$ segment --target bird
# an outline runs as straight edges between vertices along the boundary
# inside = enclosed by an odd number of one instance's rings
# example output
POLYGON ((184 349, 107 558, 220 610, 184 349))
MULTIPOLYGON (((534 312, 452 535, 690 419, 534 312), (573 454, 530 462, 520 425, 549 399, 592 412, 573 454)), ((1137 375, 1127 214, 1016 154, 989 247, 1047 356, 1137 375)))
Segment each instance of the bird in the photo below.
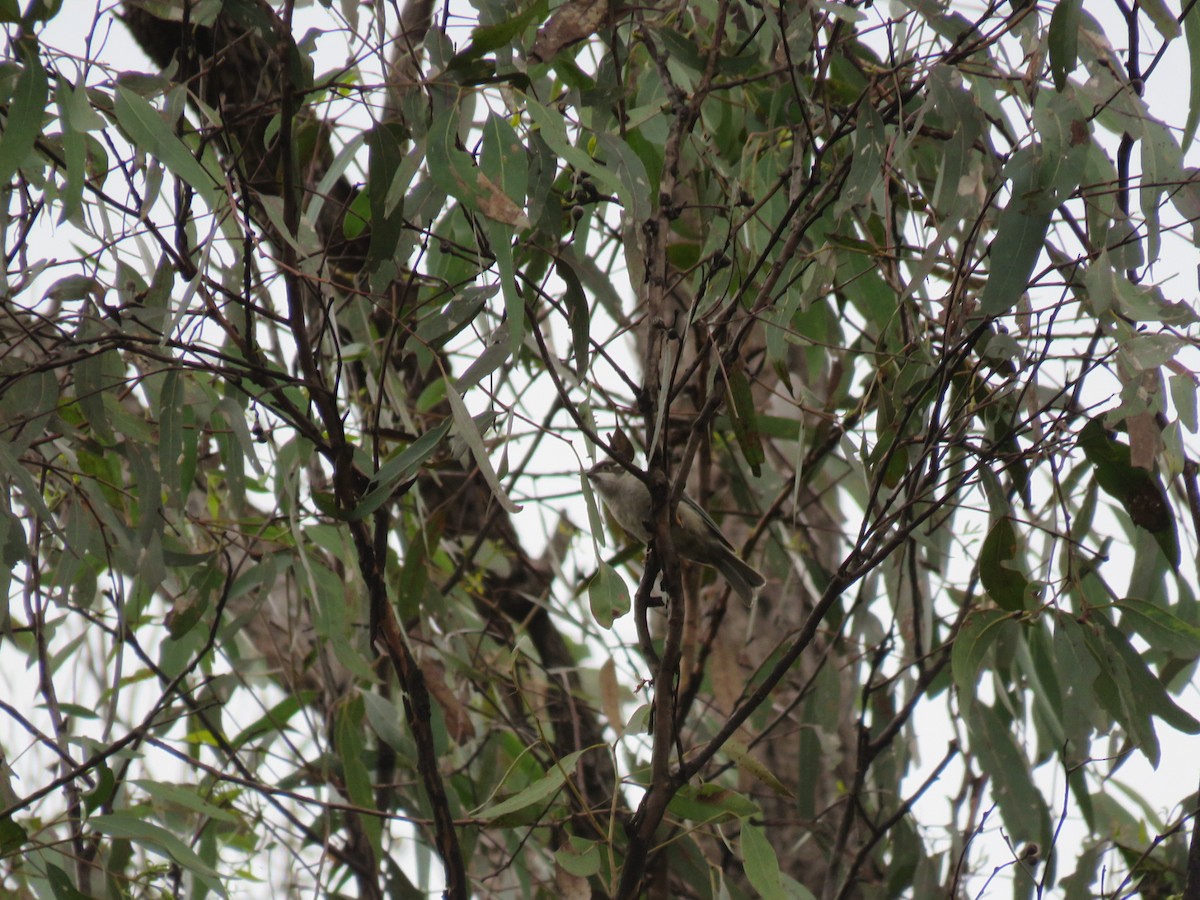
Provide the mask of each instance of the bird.
MULTIPOLYGON (((714 520, 688 495, 684 494, 680 499, 672 524, 671 537, 677 551, 684 558, 717 569, 746 605, 752 604, 759 590, 765 583, 765 577, 741 558, 714 520)), ((632 537, 644 544, 649 544, 652 506, 649 488, 640 478, 617 461, 610 459, 598 463, 586 472, 589 481, 616 522, 632 537)))

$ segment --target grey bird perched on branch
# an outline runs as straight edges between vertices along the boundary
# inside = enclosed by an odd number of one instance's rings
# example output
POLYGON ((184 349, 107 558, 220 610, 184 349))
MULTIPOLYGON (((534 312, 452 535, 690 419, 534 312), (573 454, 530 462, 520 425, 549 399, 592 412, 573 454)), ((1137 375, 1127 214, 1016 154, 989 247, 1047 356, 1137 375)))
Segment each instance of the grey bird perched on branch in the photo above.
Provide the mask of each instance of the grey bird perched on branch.
MULTIPOLYGON (((714 521, 693 499, 684 493, 675 512, 671 535, 677 552, 685 558, 717 569, 746 604, 752 603, 758 591, 765 583, 764 576, 740 558, 714 521)), ((631 536, 642 543, 650 542, 651 499, 649 490, 645 483, 615 460, 606 460, 597 464, 587 472, 588 479, 617 523, 631 536)))

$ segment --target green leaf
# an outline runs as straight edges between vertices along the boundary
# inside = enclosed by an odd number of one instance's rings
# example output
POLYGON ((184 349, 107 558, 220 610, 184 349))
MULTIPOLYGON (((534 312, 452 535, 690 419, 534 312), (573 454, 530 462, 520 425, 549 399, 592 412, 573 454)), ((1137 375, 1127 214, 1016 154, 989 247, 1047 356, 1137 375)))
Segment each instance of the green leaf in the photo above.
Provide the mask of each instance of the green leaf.
POLYGON ((155 108, 143 97, 122 85, 117 85, 113 112, 122 128, 133 143, 146 154, 164 163, 172 173, 199 193, 211 210, 217 210, 224 202, 224 193, 218 190, 217 182, 173 131, 155 108))
POLYGON ((540 21, 546 16, 549 6, 548 0, 535 0, 528 8, 496 24, 475 26, 472 30, 470 44, 451 59, 447 69, 456 69, 483 57, 487 53, 507 46, 526 29, 540 21))
POLYGON ((37 39, 27 33, 16 45, 16 52, 23 66, 8 108, 5 126, 0 139, 0 187, 7 186, 33 149, 36 139, 43 131, 43 121, 48 95, 48 80, 38 55, 37 39))
POLYGON ((61 136, 66 167, 60 222, 72 220, 81 210, 83 190, 89 175, 87 164, 87 142, 85 134, 87 127, 98 128, 103 126, 103 121, 88 104, 86 92, 81 85, 77 91, 60 75, 56 80, 55 97, 63 130, 61 136))
POLYGON ((223 897, 228 896, 216 872, 203 862, 195 852, 172 833, 129 812, 121 811, 108 815, 92 816, 87 823, 96 830, 111 837, 129 839, 145 849, 163 855, 177 863, 213 891, 223 897))
MULTIPOLYGON (((375 809, 374 793, 361 734, 361 726, 364 715, 362 695, 357 695, 342 705, 337 717, 335 748, 341 761, 341 768, 347 795, 353 805, 369 811, 375 809)), ((382 848, 382 820, 377 816, 367 814, 359 818, 377 857, 382 848)))
POLYGON ((1185 13, 1183 27, 1188 53, 1189 77, 1189 107, 1183 134, 1182 147, 1185 151, 1194 139, 1200 119, 1200 4, 1184 4, 1185 13))
POLYGON ((600 511, 600 507, 585 472, 581 471, 578 476, 578 480, 588 513, 588 529, 599 546, 607 546, 603 518, 600 511))
POLYGON ((555 259, 555 272, 564 284, 563 302, 567 310, 567 320, 571 335, 576 374, 581 377, 586 373, 589 363, 591 334, 590 327, 590 307, 581 281, 568 257, 559 254, 555 259))
POLYGON ((735 738, 732 738, 724 744, 723 750, 736 765, 740 771, 756 779, 780 796, 795 799, 793 794, 786 785, 759 760, 753 755, 745 744, 735 738))
POLYGON ((1037 758, 1042 759, 1061 752, 1067 740, 1067 734, 1063 724, 1064 712, 1060 673, 1063 669, 1061 662, 1055 657, 1052 636, 1048 627, 1049 617, 1039 616, 1035 621, 1023 623, 1017 641, 1007 643, 1011 647, 1015 642, 1015 660, 1028 682, 1032 699, 1033 721, 1039 738, 1037 758))
MULTIPOLYGON (((1170 696, 1162 682, 1151 670, 1147 662, 1130 643, 1128 636, 1105 615, 1097 615, 1103 630, 1096 635, 1098 639, 1103 639, 1123 666, 1127 675, 1130 688, 1128 703, 1161 719, 1174 728, 1187 734, 1200 734, 1200 721, 1177 705, 1170 696)), ((1107 653, 1110 661, 1114 659, 1113 653, 1107 653)))
POLYGON ((592 176, 601 191, 621 196, 626 190, 620 178, 609 166, 593 157, 573 143, 568 136, 562 115, 545 107, 530 98, 526 98, 527 111, 548 146, 559 156, 560 160, 592 176))
POLYGON ((136 785, 161 804, 166 804, 198 814, 209 819, 234 824, 240 821, 239 817, 228 810, 210 802, 198 793, 198 786, 187 784, 177 785, 145 779, 134 779, 130 783, 136 785))
POLYGON ((1074 861, 1074 872, 1059 882, 1063 900, 1094 900, 1096 894, 1092 887, 1105 856, 1111 851, 1107 845, 1084 847, 1074 861))
POLYGON ((645 221, 652 212, 652 198, 649 180, 643 163, 627 142, 605 132, 598 132, 595 136, 597 147, 606 157, 609 168, 617 177, 619 186, 618 193, 626 216, 638 223, 645 221))
POLYGON ((45 503, 42 493, 29 471, 12 455, 8 443, 0 440, 0 474, 11 480, 20 494, 24 504, 36 514, 44 525, 49 525, 57 534, 59 531, 56 522, 45 503))
POLYGON ((1143 229, 1146 236, 1146 255, 1151 259, 1158 259, 1161 248, 1160 198, 1166 193, 1177 193, 1176 186, 1186 183, 1188 179, 1183 169, 1182 152, 1173 130, 1162 123, 1154 120, 1143 122, 1144 134, 1140 142, 1142 173, 1139 183, 1139 205, 1144 217, 1143 229))
POLYGON ((882 163, 888 144, 888 137, 883 120, 871 104, 859 105, 853 137, 852 165, 851 170, 841 189, 833 212, 838 219, 847 211, 861 204, 867 203, 884 179, 886 168, 882 163))
POLYGON ((1139 7, 1151 20, 1159 34, 1168 42, 1180 37, 1180 27, 1175 15, 1163 0, 1140 0, 1139 7))
POLYGON ((370 237, 367 268, 373 272, 384 261, 393 261, 403 228, 404 212, 402 200, 406 186, 414 171, 404 153, 405 134, 396 124, 380 124, 366 134, 368 150, 368 175, 366 192, 369 203, 370 237))
POLYGON ((1042 250, 1043 241, 1049 226, 1053 206, 1046 201, 1046 189, 1036 183, 1036 170, 1040 163, 1041 146, 1022 148, 1008 166, 1016 172, 1012 177, 1012 197, 998 218, 997 233, 991 247, 990 256, 992 263, 988 279, 981 297, 981 313, 990 316, 1002 315, 1013 307, 1027 288, 1030 276, 1042 250))
POLYGON ((1051 70, 1056 90, 1061 93, 1066 88, 1068 75, 1075 69, 1077 61, 1078 37, 1081 22, 1082 0, 1058 0, 1051 16, 1048 35, 1048 42, 1051 70))
POLYGON ((728 821, 734 819, 743 819, 761 814, 761 809, 748 797, 714 783, 709 783, 696 786, 688 784, 681 787, 671 800, 668 806, 671 813, 679 819, 697 823, 711 823, 728 821))
POLYGON ((514 237, 513 229, 497 221, 486 221, 482 223, 494 255, 505 308, 504 325, 509 338, 508 343, 511 355, 519 354, 525 341, 527 327, 524 300, 517 286, 516 275, 512 244, 514 237))
POLYGON ((501 507, 510 513, 517 513, 522 508, 510 499, 500 483, 485 446, 482 437, 474 420, 471 416, 458 392, 448 382, 447 387, 446 398, 452 410, 455 435, 464 442, 469 449, 481 475, 501 507))
POLYGON ((21 520, 8 509, 6 503, 0 503, 0 571, 7 573, 28 557, 28 547, 25 533, 21 520))
POLYGON ((1104 618, 1103 612, 1093 610, 1088 622, 1081 624, 1067 618, 1061 619, 1061 625, 1070 637, 1081 642, 1099 666, 1093 686, 1096 695, 1105 709, 1121 726, 1127 736, 1155 767, 1158 763, 1161 751, 1152 715, 1135 688, 1126 665, 1117 646, 1107 638, 1106 630, 1102 624, 1098 626, 1094 620, 1104 618))
POLYGON ((77 132, 100 131, 105 127, 105 120, 91 105, 86 87, 82 81, 77 85, 72 85, 60 76, 56 86, 55 98, 59 109, 59 115, 67 128, 77 132))
POLYGON ((28 369, 14 380, 8 390, 0 392, 0 422, 5 422, 4 439, 10 452, 17 455, 24 453, 35 440, 41 440, 59 400, 59 383, 52 370, 28 369))
POLYGON ((462 113, 458 106, 448 106, 433 117, 426 141, 425 160, 433 179, 442 190, 470 206, 474 206, 475 192, 473 191, 475 162, 458 145, 458 121, 462 113))
POLYGON ((1005 175, 1011 182, 1011 197, 998 218, 996 237, 990 248, 991 267, 980 301, 980 312, 986 316, 998 316, 1012 309, 1028 287, 1030 277, 1041 254, 1052 213, 1078 186, 1088 159, 1091 143, 1088 121, 1075 98, 1067 94, 1053 94, 1040 99, 1034 117, 1043 141, 1023 148, 1005 165, 1005 175))
POLYGON ((600 873, 602 861, 600 842, 594 841, 571 835, 566 845, 555 852, 555 861, 565 870, 576 877, 587 878, 600 873))
POLYGON ((1123 630, 1131 629, 1147 641, 1152 648, 1164 650, 1182 659, 1193 660, 1200 657, 1200 628, 1187 622, 1160 606, 1140 599, 1130 597, 1116 602, 1115 606, 1122 611, 1121 624, 1123 630))
POLYGON ((750 884, 764 900, 787 900, 788 896, 783 887, 778 859, 762 828, 744 820, 739 843, 741 850, 745 875, 750 884))
POLYGON ((1132 368, 1145 371, 1156 369, 1174 358, 1180 349, 1188 343, 1174 334, 1138 334, 1120 342, 1119 351, 1132 368))
POLYGON ((424 434, 383 464, 371 479, 366 492, 350 516, 351 521, 359 520, 371 514, 392 496, 398 485, 414 476, 418 469, 437 449, 453 424, 453 419, 447 418, 439 425, 424 434))
POLYGON ((1151 533, 1173 568, 1178 569, 1180 561, 1180 551, 1174 515, 1166 492, 1155 475, 1140 467, 1132 465, 1130 448, 1109 434, 1100 416, 1090 420, 1079 432, 1078 443, 1094 467, 1096 481, 1102 489, 1121 504, 1135 525, 1151 533))
POLYGON ((179 371, 170 370, 164 375, 159 398, 159 435, 158 458, 160 473, 172 504, 179 507, 182 497, 189 493, 190 485, 181 483, 181 464, 183 460, 185 399, 184 387, 179 371))
POLYGON ((519 203, 525 199, 529 178, 529 152, 521 142, 516 132, 506 119, 492 112, 483 125, 479 167, 492 183, 499 186, 510 198, 519 203))
POLYGON ((285 730, 289 721, 311 698, 305 692, 290 695, 275 705, 254 722, 242 729, 230 743, 233 748, 240 749, 256 738, 263 737, 269 741, 285 730))
POLYGON ((973 703, 980 670, 986 653, 1005 628, 1014 622, 1013 614, 998 610, 982 609, 971 612, 955 639, 951 659, 951 669, 954 681, 962 697, 961 706, 966 707, 973 703))
POLYGON ((5 817, 0 820, 0 851, 7 855, 16 851, 28 840, 28 832, 10 817, 5 817))
MULTIPOLYGON (((1170 375, 1169 382, 1170 394, 1172 403, 1177 413, 1179 422, 1190 432, 1194 435, 1200 428, 1200 416, 1198 410, 1196 385, 1191 375, 1170 375)), ((1199 2, 1196 8, 1200 8, 1199 2)))
POLYGON ((521 206, 488 177, 475 163, 474 159, 459 147, 458 127, 461 110, 456 106, 449 106, 435 115, 426 139, 426 159, 431 176, 437 185, 449 195, 455 197, 469 210, 480 213, 493 221, 521 229, 527 228, 530 223, 521 206))
POLYGON ((980 581, 989 594, 1002 609, 1016 613, 1026 608, 1025 596, 1028 582, 1025 576, 1015 564, 1019 561, 1019 545, 1016 532, 1010 517, 1006 516, 997 521, 990 530, 980 552, 979 563, 980 581))
POLYGON ((757 410, 751 388, 743 370, 739 366, 729 370, 727 383, 729 409, 734 433, 743 454, 755 477, 761 477, 763 465, 766 459, 757 422, 757 410))
POLYGON ((368 690, 360 689, 360 695, 363 702, 368 722, 381 740, 394 750, 403 755, 411 754, 414 749, 412 740, 405 730, 399 711, 389 700, 368 690))
POLYGON ((549 767, 543 775, 518 793, 502 801, 482 808, 474 813, 476 817, 491 821, 518 812, 536 804, 542 804, 551 798, 563 787, 566 779, 574 773, 579 757, 587 750, 581 750, 567 755, 549 767))
POLYGON ((69 876, 59 867, 48 863, 46 867, 47 873, 47 878, 54 896, 55 900, 92 900, 88 896, 76 889, 69 876))
POLYGON ((1002 719, 995 709, 976 700, 966 711, 972 749, 978 758, 982 771, 992 779, 994 795, 1013 843, 1019 845, 1032 842, 1047 848, 1051 838, 1050 817, 1044 799, 1033 783, 1030 764, 1015 739, 1011 722, 1002 719))
POLYGON ((588 591, 589 603, 592 614, 598 624, 605 629, 610 629, 614 621, 629 611, 631 607, 630 594, 623 578, 609 565, 601 560, 595 576, 589 581, 588 591))
POLYGON ((102 761, 95 768, 96 784, 93 790, 85 794, 84 801, 85 808, 90 813, 102 807, 111 800, 116 787, 115 777, 111 769, 106 762, 102 761))
POLYGON ((512 357, 513 349, 507 341, 495 341, 486 346, 480 354, 473 360, 464 373, 455 380, 454 384, 459 393, 464 393, 490 375, 498 368, 512 357))

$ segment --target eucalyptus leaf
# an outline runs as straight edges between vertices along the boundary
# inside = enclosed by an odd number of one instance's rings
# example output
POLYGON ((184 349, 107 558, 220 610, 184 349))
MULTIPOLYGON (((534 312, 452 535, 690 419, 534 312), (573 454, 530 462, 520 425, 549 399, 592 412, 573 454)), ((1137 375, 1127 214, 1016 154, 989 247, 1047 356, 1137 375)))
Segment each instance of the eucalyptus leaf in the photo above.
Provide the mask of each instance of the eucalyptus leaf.
POLYGON ((215 180, 197 159, 193 152, 177 137, 157 110, 139 94, 123 86, 118 86, 115 93, 114 114, 126 133, 136 146, 148 155, 164 163, 171 172, 198 192, 212 210, 218 209, 225 199, 215 180))
POLYGON ((462 399, 452 384, 447 384, 446 397, 452 410, 455 436, 462 440, 469 449, 481 475, 484 479, 497 502, 509 513, 519 512, 521 507, 513 502, 500 484, 481 435, 475 422, 468 411, 462 399))

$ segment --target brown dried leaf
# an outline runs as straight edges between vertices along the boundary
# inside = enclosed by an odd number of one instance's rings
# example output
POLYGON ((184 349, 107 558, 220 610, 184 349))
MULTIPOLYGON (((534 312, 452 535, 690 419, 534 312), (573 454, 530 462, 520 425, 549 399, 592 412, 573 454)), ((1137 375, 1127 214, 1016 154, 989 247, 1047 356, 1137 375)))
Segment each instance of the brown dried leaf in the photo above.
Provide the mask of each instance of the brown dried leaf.
POLYGON ((709 664, 709 676, 713 691, 716 708, 727 715, 734 709, 745 688, 745 675, 738 663, 737 652, 732 637, 722 630, 714 643, 709 664))
POLYGON ((622 734, 624 730, 624 722, 619 701, 620 693, 614 661, 610 657, 602 665, 599 672, 599 681, 602 709, 610 725, 618 734, 622 734))
POLYGON ((592 892, 587 879, 570 873, 560 866, 556 866, 555 877, 555 884, 559 897, 563 900, 590 900, 592 892))
POLYGON ((420 667, 430 693, 441 707, 448 734, 453 741, 459 745, 475 737, 476 732, 467 709, 445 681, 445 667, 440 661, 427 658, 421 660, 420 667))
POLYGON ((1127 418, 1127 424, 1130 440, 1131 465, 1153 472, 1157 457, 1162 449, 1162 435, 1153 413, 1144 412, 1127 418))
POLYGON ((532 224, 523 209, 480 171, 476 171, 476 189, 478 193, 478 208, 482 214, 496 221, 521 229, 527 228, 532 224))

